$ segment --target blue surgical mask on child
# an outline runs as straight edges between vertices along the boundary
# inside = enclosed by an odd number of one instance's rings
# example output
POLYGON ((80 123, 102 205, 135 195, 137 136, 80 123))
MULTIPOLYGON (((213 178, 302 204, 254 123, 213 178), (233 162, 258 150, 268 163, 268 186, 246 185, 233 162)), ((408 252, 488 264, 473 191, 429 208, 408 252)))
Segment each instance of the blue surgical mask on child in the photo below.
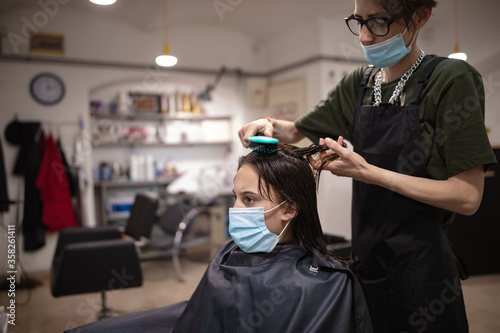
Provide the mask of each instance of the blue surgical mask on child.
POLYGON ((264 214, 269 212, 281 206, 284 202, 267 211, 262 207, 229 208, 229 232, 232 238, 242 251, 249 253, 263 252, 268 253, 272 251, 275 247, 290 221, 285 226, 280 235, 275 235, 268 230, 265 224, 264 214))
POLYGON ((402 34, 400 33, 382 42, 372 45, 364 45, 360 43, 366 58, 369 62, 371 64, 377 68, 383 68, 390 67, 396 64, 410 52, 417 33, 416 32, 409 46, 406 47, 403 37, 407 30, 407 27, 402 34))

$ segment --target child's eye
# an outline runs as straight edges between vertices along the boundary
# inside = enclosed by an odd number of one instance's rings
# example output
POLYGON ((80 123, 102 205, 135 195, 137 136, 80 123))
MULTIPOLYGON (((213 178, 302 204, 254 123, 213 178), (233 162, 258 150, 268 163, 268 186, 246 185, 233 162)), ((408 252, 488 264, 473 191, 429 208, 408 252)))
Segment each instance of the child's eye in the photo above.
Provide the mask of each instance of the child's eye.
POLYGON ((254 203, 256 201, 253 198, 249 197, 245 197, 244 202, 246 203, 244 204, 250 205, 254 203))

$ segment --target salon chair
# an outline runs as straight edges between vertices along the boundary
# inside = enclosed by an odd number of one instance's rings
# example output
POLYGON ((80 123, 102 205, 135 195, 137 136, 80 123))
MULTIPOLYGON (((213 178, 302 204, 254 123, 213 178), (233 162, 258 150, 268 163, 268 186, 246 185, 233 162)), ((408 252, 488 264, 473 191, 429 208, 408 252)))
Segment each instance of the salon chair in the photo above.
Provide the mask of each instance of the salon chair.
POLYGON ((137 287, 142 286, 142 272, 135 244, 132 240, 122 239, 122 234, 116 227, 101 227, 99 228, 68 228, 60 231, 51 271, 51 292, 54 297, 97 292, 101 293, 101 308, 98 314, 99 319, 110 316, 112 312, 116 312, 106 306, 106 291, 117 289, 137 287))
POLYGON ((148 244, 141 252, 140 259, 153 259, 159 257, 171 257, 175 272, 180 282, 184 281, 183 273, 180 262, 180 256, 185 249, 210 242, 210 237, 209 233, 197 232, 194 227, 198 219, 201 215, 210 215, 211 211, 209 206, 197 206, 188 200, 170 205, 157 221, 160 232, 154 233, 150 235, 148 244))
POLYGON ((59 236, 53 260, 51 274, 51 292, 54 297, 86 293, 99 292, 101 296, 101 309, 98 315, 99 319, 109 316, 114 311, 106 306, 106 291, 117 289, 137 287, 142 286, 142 272, 139 259, 138 246, 146 243, 145 239, 150 235, 152 226, 156 219, 156 213, 158 206, 158 200, 143 194, 137 194, 124 233, 117 226, 108 226, 92 228, 69 228, 61 230, 59 236))

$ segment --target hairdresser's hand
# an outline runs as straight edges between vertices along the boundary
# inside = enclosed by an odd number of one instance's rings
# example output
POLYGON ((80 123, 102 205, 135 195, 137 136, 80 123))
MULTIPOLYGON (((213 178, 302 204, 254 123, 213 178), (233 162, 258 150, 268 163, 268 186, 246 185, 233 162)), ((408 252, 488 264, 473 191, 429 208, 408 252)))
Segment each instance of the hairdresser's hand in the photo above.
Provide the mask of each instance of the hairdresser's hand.
MULTIPOLYGON (((330 138, 320 139, 320 144, 326 144, 331 150, 339 155, 337 159, 327 164, 323 169, 330 171, 332 174, 343 177, 348 177, 363 180, 365 179, 365 174, 370 166, 365 159, 358 154, 342 146, 344 137, 340 136, 338 142, 333 140, 330 138)), ((318 161, 313 162, 309 159, 314 169, 317 169, 321 163, 321 159, 327 152, 321 152, 318 161)))
POLYGON ((243 126, 238 133, 240 139, 244 147, 247 148, 249 145, 248 138, 255 135, 258 133, 262 135, 271 137, 273 136, 275 120, 271 118, 266 117, 260 118, 243 126))

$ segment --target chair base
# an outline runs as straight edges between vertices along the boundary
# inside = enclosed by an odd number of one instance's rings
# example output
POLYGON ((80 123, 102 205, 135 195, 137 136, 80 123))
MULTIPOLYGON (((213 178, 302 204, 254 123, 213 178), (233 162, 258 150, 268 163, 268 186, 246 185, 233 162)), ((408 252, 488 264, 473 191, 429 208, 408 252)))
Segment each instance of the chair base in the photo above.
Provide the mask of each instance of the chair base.
POLYGON ((108 318, 110 318, 127 314, 133 312, 126 311, 122 311, 109 308, 102 308, 97 314, 97 319, 100 320, 108 318))
POLYGON ((114 317, 118 315, 122 315, 124 314, 131 313, 130 312, 118 310, 115 310, 106 306, 106 290, 102 290, 101 292, 100 290, 101 296, 101 308, 99 312, 97 314, 97 319, 100 320, 107 318, 114 317))

